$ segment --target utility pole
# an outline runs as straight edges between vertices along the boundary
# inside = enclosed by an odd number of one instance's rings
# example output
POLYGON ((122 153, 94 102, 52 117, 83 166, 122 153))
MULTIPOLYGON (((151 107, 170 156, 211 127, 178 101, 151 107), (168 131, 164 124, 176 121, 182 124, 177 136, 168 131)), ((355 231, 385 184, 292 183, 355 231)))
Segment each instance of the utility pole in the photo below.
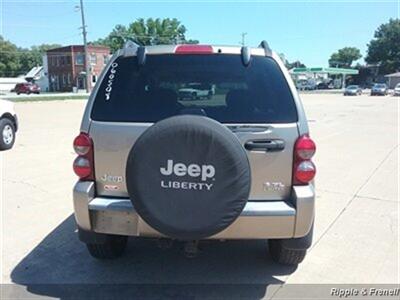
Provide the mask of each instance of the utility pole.
POLYGON ((248 34, 244 32, 241 34, 242 38, 241 45, 244 46, 245 46, 245 36, 248 34))
POLYGON ((88 54, 87 41, 87 34, 85 21, 84 14, 83 0, 80 0, 80 7, 82 23, 82 31, 84 47, 84 58, 85 56, 84 62, 86 63, 84 63, 86 75, 86 92, 90 93, 90 62, 88 54))

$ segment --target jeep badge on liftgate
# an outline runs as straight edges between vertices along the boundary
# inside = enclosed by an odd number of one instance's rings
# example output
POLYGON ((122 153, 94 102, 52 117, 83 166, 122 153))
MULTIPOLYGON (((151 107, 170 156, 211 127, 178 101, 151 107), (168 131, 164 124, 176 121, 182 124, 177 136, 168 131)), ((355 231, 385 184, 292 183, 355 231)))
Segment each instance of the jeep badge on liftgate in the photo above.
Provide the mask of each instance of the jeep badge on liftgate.
MULTIPOLYGON (((188 166, 182 163, 178 163, 174 164, 173 160, 167 160, 167 165, 165 168, 161 166, 160 170, 161 174, 167 176, 174 174, 177 176, 183 176, 188 175, 192 177, 201 177, 201 181, 205 181, 209 178, 213 178, 215 175, 215 170, 214 166, 210 165, 204 165, 200 166, 196 164, 191 164, 188 166)), ((161 187, 171 189, 180 189, 207 190, 211 190, 213 184, 195 182, 191 182, 167 181, 161 180, 161 187)))

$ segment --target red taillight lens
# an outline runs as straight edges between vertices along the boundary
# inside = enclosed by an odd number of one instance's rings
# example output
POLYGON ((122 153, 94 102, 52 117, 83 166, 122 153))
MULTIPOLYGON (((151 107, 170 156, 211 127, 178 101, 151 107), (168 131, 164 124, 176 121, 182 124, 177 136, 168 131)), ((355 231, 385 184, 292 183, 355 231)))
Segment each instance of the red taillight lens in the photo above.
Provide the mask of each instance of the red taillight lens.
POLYGON ((211 46, 207 45, 178 45, 175 50, 175 54, 211 54, 213 53, 213 49, 211 46))
POLYGON ((92 172, 90 160, 82 156, 78 156, 74 161, 73 166, 74 171, 78 177, 79 177, 82 179, 88 177, 91 173, 92 172))
POLYGON ((316 146, 314 142, 307 134, 298 138, 295 144, 294 150, 293 171, 293 184, 302 185, 308 184, 315 177, 316 171, 316 167, 310 159, 314 156, 316 150, 316 146))
POLYGON ((73 167, 75 174, 82 180, 94 180, 94 168, 93 161, 94 163, 93 154, 93 143, 89 135, 85 133, 80 133, 74 140, 73 146, 75 151, 79 156, 74 160, 73 167))
POLYGON ((305 135, 306 136, 302 136, 296 141, 295 148, 295 152, 298 158, 304 160, 312 159, 310 158, 315 154, 316 148, 316 146, 312 139, 305 135))
POLYGON ((90 151, 92 146, 92 142, 89 136, 85 133, 81 133, 81 134, 77 136, 74 140, 73 145, 75 152, 79 155, 86 155, 90 151))
POLYGON ((315 166, 311 161, 307 160, 296 165, 295 170, 295 178, 298 182, 302 183, 306 183, 310 182, 315 176, 316 172, 316 170, 315 166))

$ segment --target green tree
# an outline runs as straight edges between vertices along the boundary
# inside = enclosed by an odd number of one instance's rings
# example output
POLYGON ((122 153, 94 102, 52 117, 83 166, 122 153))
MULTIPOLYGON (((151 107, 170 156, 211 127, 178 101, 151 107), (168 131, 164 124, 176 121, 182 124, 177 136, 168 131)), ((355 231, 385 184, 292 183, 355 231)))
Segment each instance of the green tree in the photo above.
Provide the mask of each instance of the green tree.
POLYGON ((334 67, 351 67, 352 63, 357 60, 361 58, 362 56, 359 49, 354 47, 345 47, 341 49, 340 49, 336 52, 332 54, 329 60, 329 66, 334 67))
POLYGON ((33 46, 30 48, 19 48, 14 44, 6 40, 0 35, 0 77, 13 77, 25 74, 33 67, 40 65, 42 65, 42 56, 46 50, 61 46, 58 44, 44 44, 37 46, 33 46))
POLYGON ((291 63, 289 62, 287 62, 286 66, 289 70, 295 68, 304 68, 307 66, 300 61, 298 60, 295 61, 291 63))
POLYGON ((374 37, 367 46, 368 46, 367 55, 365 59, 367 63, 371 64, 375 64, 379 65, 379 73, 385 74, 394 72, 400 70, 400 19, 390 19, 388 23, 380 25, 378 29, 375 32, 374 37))
POLYGON ((287 60, 284 54, 285 53, 280 53, 278 54, 284 64, 288 70, 295 68, 303 68, 307 66, 301 62, 302 61, 297 60, 293 62, 292 63, 287 60))
POLYGON ((61 47, 61 45, 57 44, 42 44, 38 46, 33 46, 29 49, 24 48, 20 48, 18 49, 19 53, 19 58, 21 71, 24 73, 28 72, 33 67, 42 65, 42 57, 45 52, 50 49, 61 47))
POLYGON ((199 43, 195 40, 189 40, 185 38, 186 28, 176 19, 161 19, 157 18, 157 19, 150 18, 146 20, 141 18, 127 26, 121 25, 116 25, 109 35, 103 39, 99 39, 91 43, 94 44, 99 44, 109 46, 113 52, 123 47, 124 43, 129 40, 132 40, 142 45, 174 44, 187 43, 199 43))
POLYGON ((17 46, 10 42, 6 40, 0 35, 0 77, 12 77, 20 75, 20 68, 21 68, 18 54, 18 50, 17 46))

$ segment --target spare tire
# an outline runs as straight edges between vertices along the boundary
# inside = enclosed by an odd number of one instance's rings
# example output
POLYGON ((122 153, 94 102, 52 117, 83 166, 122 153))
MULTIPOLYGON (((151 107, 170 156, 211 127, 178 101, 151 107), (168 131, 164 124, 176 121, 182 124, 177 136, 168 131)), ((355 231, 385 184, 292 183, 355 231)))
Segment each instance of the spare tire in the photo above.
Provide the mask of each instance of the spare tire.
POLYGON ((144 221, 161 233, 173 238, 188 240, 200 239, 214 235, 229 226, 241 213, 248 199, 251 183, 251 177, 250 168, 246 152, 236 136, 228 129, 216 121, 202 116, 185 115, 172 117, 158 122, 146 130, 137 140, 129 153, 126 169, 126 179, 129 196, 137 212, 144 221))

